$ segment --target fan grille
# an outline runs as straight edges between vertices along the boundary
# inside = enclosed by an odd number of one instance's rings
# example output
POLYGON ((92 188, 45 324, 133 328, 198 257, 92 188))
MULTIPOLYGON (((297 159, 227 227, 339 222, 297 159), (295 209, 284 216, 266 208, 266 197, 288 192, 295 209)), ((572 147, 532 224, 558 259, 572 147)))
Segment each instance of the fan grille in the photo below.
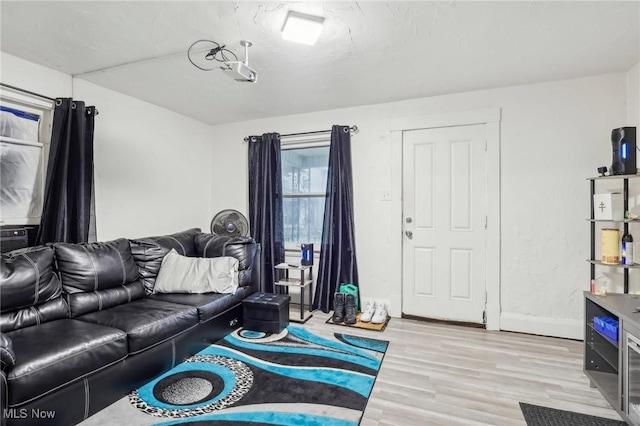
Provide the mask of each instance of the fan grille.
POLYGON ((230 210, 224 210, 216 214, 212 220, 211 225, 211 233, 220 236, 249 236, 249 228, 247 219, 238 211, 228 209, 230 210))

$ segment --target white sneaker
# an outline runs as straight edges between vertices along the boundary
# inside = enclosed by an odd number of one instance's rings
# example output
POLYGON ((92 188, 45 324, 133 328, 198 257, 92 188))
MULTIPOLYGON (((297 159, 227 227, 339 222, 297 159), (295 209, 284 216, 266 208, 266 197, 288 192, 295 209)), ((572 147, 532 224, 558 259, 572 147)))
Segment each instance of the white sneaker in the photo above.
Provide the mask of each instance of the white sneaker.
POLYGON ((379 303, 376 305, 376 309, 374 314, 372 318, 371 317, 371 322, 375 324, 381 324, 385 322, 387 318, 387 309, 385 304, 383 303, 379 303))
POLYGON ((376 305, 374 301, 369 301, 366 306, 360 317, 360 321, 365 322, 369 322, 371 321, 376 309, 376 305))

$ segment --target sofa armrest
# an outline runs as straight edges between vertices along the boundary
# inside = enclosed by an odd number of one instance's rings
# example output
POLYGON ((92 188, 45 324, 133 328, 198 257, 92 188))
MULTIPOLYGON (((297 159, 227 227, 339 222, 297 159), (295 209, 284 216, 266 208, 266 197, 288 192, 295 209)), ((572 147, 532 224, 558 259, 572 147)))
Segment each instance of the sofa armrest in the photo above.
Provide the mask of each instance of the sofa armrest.
POLYGON ((262 273, 262 259, 261 244, 256 242, 256 249, 254 257, 251 279, 250 280, 250 294, 257 292, 264 292, 264 285, 261 281, 262 273))
POLYGON ((15 353, 13 348, 13 344, 10 338, 4 333, 0 333, 0 366, 2 371, 4 371, 11 367, 15 365, 15 353))
POLYGON ((8 390, 7 379, 4 371, 0 371, 0 426, 6 426, 7 417, 8 413, 7 408, 8 410, 8 396, 7 394, 8 390))

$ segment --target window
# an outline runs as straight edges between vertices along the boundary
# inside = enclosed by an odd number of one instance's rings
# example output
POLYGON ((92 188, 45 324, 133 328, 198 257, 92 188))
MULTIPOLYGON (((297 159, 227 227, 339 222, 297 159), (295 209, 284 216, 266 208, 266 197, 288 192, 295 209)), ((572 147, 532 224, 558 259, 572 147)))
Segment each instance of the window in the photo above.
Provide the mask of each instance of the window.
POLYGON ((49 149, 52 113, 51 103, 26 95, 3 90, 0 104, 0 225, 26 225, 39 224, 43 205, 44 183, 49 149))
POLYGON ((328 142, 324 142, 320 146, 316 143, 310 146, 306 146, 299 144, 282 146, 282 170, 284 227, 285 247, 289 249, 294 249, 301 243, 321 243, 327 180, 329 152, 328 142))

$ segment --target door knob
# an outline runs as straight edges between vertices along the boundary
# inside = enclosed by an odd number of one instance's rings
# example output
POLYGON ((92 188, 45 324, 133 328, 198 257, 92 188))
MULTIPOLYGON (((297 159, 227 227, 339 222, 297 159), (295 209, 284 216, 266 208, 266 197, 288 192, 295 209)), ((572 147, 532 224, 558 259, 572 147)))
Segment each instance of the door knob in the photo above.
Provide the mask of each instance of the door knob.
POLYGON ((412 239, 413 235, 412 231, 406 230, 408 231, 405 231, 406 236, 410 239, 412 239))
POLYGON ((407 217, 406 219, 406 223, 412 223, 412 219, 411 217, 407 217))

